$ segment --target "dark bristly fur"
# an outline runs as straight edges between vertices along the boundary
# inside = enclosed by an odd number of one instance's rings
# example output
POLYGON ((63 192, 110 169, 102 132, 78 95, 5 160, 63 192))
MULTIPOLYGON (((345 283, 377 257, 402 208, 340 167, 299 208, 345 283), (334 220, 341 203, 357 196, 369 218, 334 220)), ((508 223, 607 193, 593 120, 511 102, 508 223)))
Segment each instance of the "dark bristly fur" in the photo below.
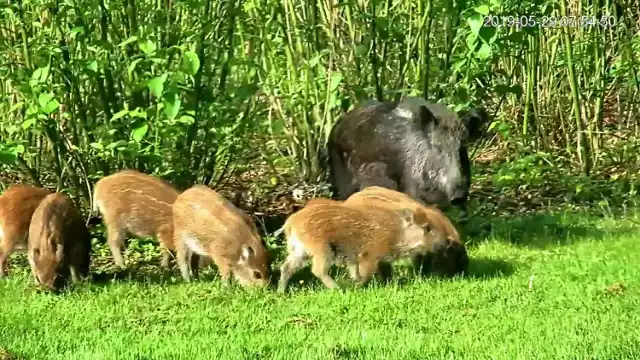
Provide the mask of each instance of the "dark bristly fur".
POLYGON ((471 174, 467 150, 467 140, 478 138, 480 126, 487 120, 483 109, 473 109, 460 116, 443 105, 430 103, 420 98, 407 97, 398 104, 390 102, 367 101, 341 117, 332 129, 328 141, 331 181, 337 192, 337 199, 344 200, 352 194, 368 186, 379 186, 399 191, 427 204, 434 204, 443 207, 465 203, 468 195, 471 174))

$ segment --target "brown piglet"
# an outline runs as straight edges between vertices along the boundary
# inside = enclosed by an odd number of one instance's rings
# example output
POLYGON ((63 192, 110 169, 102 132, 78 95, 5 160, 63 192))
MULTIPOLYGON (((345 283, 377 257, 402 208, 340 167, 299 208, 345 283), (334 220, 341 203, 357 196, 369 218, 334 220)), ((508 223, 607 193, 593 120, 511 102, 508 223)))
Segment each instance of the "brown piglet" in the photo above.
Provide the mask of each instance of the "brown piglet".
POLYGON ((29 228, 28 251, 28 257, 35 283, 54 291, 58 291, 70 274, 72 282, 76 283, 82 278, 88 276, 90 264, 91 241, 90 234, 80 213, 74 205, 73 201, 66 195, 61 193, 52 193, 43 199, 34 212, 29 228))
POLYGON ((283 227, 287 241, 288 255, 281 269, 281 276, 278 287, 278 292, 284 292, 293 273, 302 267, 310 257, 312 261, 312 273, 329 288, 333 289, 339 287, 329 274, 329 269, 334 264, 347 265, 351 278, 361 285, 366 284, 377 270, 379 262, 412 255, 416 253, 425 253, 430 250, 434 238, 438 236, 433 230, 425 213, 419 209, 413 210, 409 208, 394 210, 378 207, 367 207, 359 205, 348 205, 335 201, 331 203, 327 202, 306 207, 290 216, 283 227))
POLYGON ((336 202, 336 200, 334 200, 326 198, 319 197, 317 198, 313 198, 308 201, 305 205, 305 207, 313 206, 315 205, 332 204, 336 202))
POLYGON ((121 250, 124 246, 128 234, 138 237, 154 237, 164 248, 161 266, 168 269, 171 258, 170 250, 174 249, 173 240, 172 213, 172 204, 180 193, 175 187, 162 179, 133 170, 124 170, 103 178, 97 182, 94 191, 94 211, 100 211, 107 229, 107 241, 115 263, 118 267, 124 267, 124 260, 121 250))
MULTIPOLYGON (((189 257, 207 256, 211 258, 218 268, 219 273, 225 284, 229 283, 232 274, 242 286, 268 286, 270 276, 269 265, 269 254, 264 246, 256 228, 255 224, 249 216, 237 208, 221 195, 215 191, 203 185, 195 185, 178 196, 173 206, 174 241, 176 248, 176 260, 180 268, 182 277, 187 281, 191 279, 188 261, 189 257)), ((197 261, 191 260, 191 268, 197 277, 197 261)))
POLYGON ((33 213, 42 200, 52 192, 43 188, 24 185, 13 185, 3 192, 0 196, 0 278, 6 274, 7 270, 7 259, 12 252, 17 249, 26 250, 30 223, 33 213))
POLYGON ((464 243, 460 239, 460 235, 448 217, 435 206, 427 206, 398 191, 376 186, 365 187, 362 191, 353 194, 346 200, 345 204, 383 207, 393 209, 409 208, 414 209, 420 209, 426 214, 434 228, 443 236, 434 243, 433 251, 425 255, 419 254, 412 259, 415 267, 425 270, 433 270, 451 276, 466 271, 468 267, 469 260, 464 243))

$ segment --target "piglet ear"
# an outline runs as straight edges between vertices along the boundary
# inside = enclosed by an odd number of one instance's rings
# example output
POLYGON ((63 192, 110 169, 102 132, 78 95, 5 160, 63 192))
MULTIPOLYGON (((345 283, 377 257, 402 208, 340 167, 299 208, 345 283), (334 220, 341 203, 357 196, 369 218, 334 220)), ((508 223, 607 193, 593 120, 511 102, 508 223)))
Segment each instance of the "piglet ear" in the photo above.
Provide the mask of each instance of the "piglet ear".
POLYGON ((245 262, 252 258, 254 255, 254 251, 250 246, 246 245, 242 248, 241 260, 245 261, 245 262))
POLYGON ((400 219, 401 218, 405 225, 410 225, 414 223, 415 222, 414 217, 414 213, 412 209, 407 208, 403 208, 399 210, 400 219))
POLYGON ((478 107, 480 108, 472 108, 465 112, 461 116, 461 120, 467 131, 470 140, 474 140, 478 138, 483 134, 481 130, 483 126, 488 120, 488 116, 484 108, 478 107))

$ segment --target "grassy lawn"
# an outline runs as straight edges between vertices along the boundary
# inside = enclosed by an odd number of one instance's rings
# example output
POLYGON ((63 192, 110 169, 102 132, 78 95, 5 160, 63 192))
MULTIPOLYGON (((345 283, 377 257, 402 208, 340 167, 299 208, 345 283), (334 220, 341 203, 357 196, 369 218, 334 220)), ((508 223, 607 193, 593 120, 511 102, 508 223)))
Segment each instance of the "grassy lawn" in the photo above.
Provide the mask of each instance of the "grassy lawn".
MULTIPOLYGON (((362 359, 640 359, 640 238, 633 217, 614 219, 575 213, 493 221, 490 231, 468 236, 471 267, 468 277, 449 280, 414 278, 401 266, 393 283, 388 285, 374 284, 362 290, 352 289, 342 270, 338 272, 344 291, 330 292, 306 273, 299 274, 292 282, 292 292, 281 297, 272 290, 245 290, 237 287, 223 288, 211 270, 203 280, 187 285, 177 279, 177 270, 169 277, 160 278, 150 275, 159 266, 152 264, 140 269, 135 278, 84 284, 58 296, 34 291, 23 254, 14 255, 11 277, 0 281, 0 346, 5 352, 5 358, 46 359, 362 359)), ((107 248, 97 247, 95 253, 104 254, 107 248)))

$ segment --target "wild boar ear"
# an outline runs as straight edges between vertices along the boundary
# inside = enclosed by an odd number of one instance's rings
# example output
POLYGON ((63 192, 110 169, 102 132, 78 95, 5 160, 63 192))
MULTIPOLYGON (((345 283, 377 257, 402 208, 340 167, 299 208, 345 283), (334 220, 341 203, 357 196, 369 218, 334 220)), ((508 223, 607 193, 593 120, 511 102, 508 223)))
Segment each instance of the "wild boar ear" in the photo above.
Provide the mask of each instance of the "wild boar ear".
POLYGON ((414 213, 412 209, 408 208, 403 208, 399 210, 399 214, 401 218, 405 225, 410 225, 414 223, 414 213))
POLYGON ((434 115, 425 105, 420 105, 418 112, 418 121, 419 119, 421 129, 426 132, 429 128, 430 124, 433 124, 433 126, 438 126, 439 122, 438 118, 434 116, 434 115))
POLYGON ((480 108, 472 108, 462 114, 461 119, 462 122, 467 131, 470 140, 474 140, 478 138, 483 134, 481 130, 483 126, 487 121, 488 117, 484 108, 478 107, 480 108))
POLYGON ((241 257, 243 261, 247 261, 252 257, 254 256, 254 251, 252 248, 252 247, 245 245, 244 247, 243 245, 241 257))

